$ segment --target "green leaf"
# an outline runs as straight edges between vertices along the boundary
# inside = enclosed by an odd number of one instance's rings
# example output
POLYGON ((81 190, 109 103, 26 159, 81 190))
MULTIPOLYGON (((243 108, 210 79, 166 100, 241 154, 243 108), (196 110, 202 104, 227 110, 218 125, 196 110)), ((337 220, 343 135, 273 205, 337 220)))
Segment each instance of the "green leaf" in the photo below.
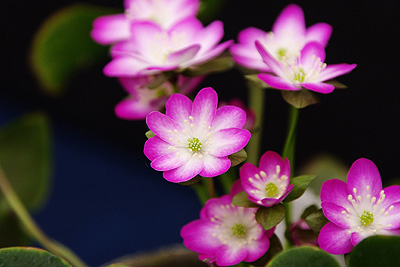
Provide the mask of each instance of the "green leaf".
POLYGON ((108 55, 108 47, 96 44, 91 38, 89 34, 92 28, 93 19, 102 15, 118 12, 114 9, 107 8, 86 4, 74 4, 58 11, 44 21, 33 39, 30 62, 34 72, 45 93, 53 96, 60 95, 64 91, 76 73, 91 66, 108 55))
POLYGON ((282 95, 286 102, 293 106, 297 108, 304 108, 310 105, 319 103, 320 102, 318 96, 314 93, 308 90, 304 89, 297 91, 288 91, 282 90, 282 95))
POLYGON ((270 261, 267 267, 280 267, 284 266, 299 267, 322 267, 340 267, 340 264, 329 254, 321 250, 316 247, 306 246, 298 247, 287 250, 279 254, 270 261))
POLYGON ((155 89, 159 87, 164 83, 170 79, 173 75, 173 72, 164 72, 156 76, 155 77, 146 87, 147 87, 150 89, 155 89))
POLYGON ((267 262, 269 262, 272 258, 283 250, 283 247, 279 239, 276 234, 273 234, 269 241, 270 241, 270 245, 267 252, 261 258, 256 261, 251 263, 252 267, 253 266, 259 267, 257 266, 263 267, 265 266, 267 262))
POLYGON ((226 4, 226 0, 202 0, 200 3, 199 11, 197 16, 203 23, 206 22, 213 20, 222 9, 225 4, 226 4))
POLYGON ((198 175, 195 176, 195 177, 189 180, 184 182, 180 182, 179 184, 181 185, 188 186, 196 184, 201 181, 202 177, 198 175))
POLYGON ((272 228, 278 224, 284 219, 285 215, 285 206, 280 203, 271 207, 261 207, 257 210, 256 215, 256 221, 266 230, 268 230, 272 228))
POLYGON ((346 89, 349 87, 345 85, 346 84, 341 83, 336 80, 331 80, 323 82, 328 84, 335 85, 333 86, 337 89, 346 89))
POLYGON ((247 74, 249 75, 245 75, 245 77, 251 85, 257 88, 274 89, 274 88, 270 86, 261 80, 256 76, 259 74, 247 74))
POLYGON ((285 203, 293 201, 301 197, 306 190, 308 186, 317 176, 315 175, 302 175, 297 177, 290 179, 290 184, 293 184, 294 186, 292 190, 289 194, 284 200, 285 203))
POLYGON ((317 211, 318 211, 318 209, 316 205, 311 205, 305 209, 302 214, 301 217, 302 220, 306 220, 307 217, 313 213, 317 211))
POLYGON ((46 267, 73 267, 63 259, 51 253, 41 249, 30 247, 12 247, 8 248, 0 249, 0 266, 8 266, 21 267, 25 266, 46 267))
POLYGON ((400 266, 400 257, 398 256, 400 252, 400 236, 380 236, 376 235, 367 238, 361 241, 353 250, 350 255, 349 262, 349 266, 354 267, 365 267, 388 266, 400 266))
POLYGON ((212 73, 226 71, 233 67, 234 65, 233 58, 232 60, 231 56, 225 55, 221 55, 221 56, 207 62, 201 65, 196 66, 192 67, 189 69, 185 70, 182 74, 186 76, 193 77, 204 75, 212 73))
POLYGON ((312 213, 306 217, 306 222, 314 232, 319 233, 322 228, 325 224, 329 222, 329 220, 327 219, 323 213, 322 209, 320 209, 312 213))
POLYGON ((20 223, 19 220, 13 213, 9 212, 6 217, 4 215, 0 223, 0 247, 7 247, 14 246, 29 245, 31 240, 30 239, 20 223))
POLYGON ((146 132, 145 135, 148 139, 149 139, 155 136, 155 134, 150 130, 146 132))
POLYGON ((245 191, 241 191, 243 192, 240 192, 233 197, 232 202, 233 205, 244 207, 258 207, 258 205, 248 199, 248 195, 245 191))
MULTIPOLYGON (((47 117, 41 113, 27 114, 0 129, 0 163, 9 181, 24 205, 29 209, 33 209, 37 208, 44 203, 48 194, 52 164, 50 128, 47 117)), ((5 201, 3 195, 0 193, 0 202, 5 201)))
POLYGON ((243 149, 241 149, 241 150, 235 153, 228 156, 228 157, 231 162, 231 167, 237 166, 239 164, 243 162, 247 159, 247 152, 243 149))

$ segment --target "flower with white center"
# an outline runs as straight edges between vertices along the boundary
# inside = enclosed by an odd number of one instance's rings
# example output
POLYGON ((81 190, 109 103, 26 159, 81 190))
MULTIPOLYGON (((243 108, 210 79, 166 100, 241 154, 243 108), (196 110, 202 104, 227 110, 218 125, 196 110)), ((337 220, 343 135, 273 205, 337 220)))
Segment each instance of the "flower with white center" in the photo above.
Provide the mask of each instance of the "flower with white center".
POLYGON ((340 180, 334 179, 326 181, 322 186, 321 191, 321 206, 324 214, 330 221, 322 228, 318 238, 319 246, 324 250, 332 254, 343 254, 348 253, 363 239, 372 235, 400 235, 400 186, 396 185, 387 187, 382 190, 382 182, 378 169, 372 161, 362 158, 354 162, 347 176, 347 183, 340 180))
MULTIPOLYGON (((129 120, 144 120, 151 111, 161 110, 170 96, 174 93, 173 85, 168 81, 165 82, 158 87, 151 89, 147 87, 151 82, 158 78, 154 76, 145 76, 141 77, 124 77, 119 79, 119 80, 123 87, 130 95, 115 106, 115 113, 119 118, 129 120)), ((182 75, 178 75, 177 80, 177 88, 179 92, 185 95, 193 91, 198 84, 203 80, 204 76, 188 77, 182 75)))
POLYGON ((148 114, 146 120, 148 127, 156 135, 145 142, 144 154, 152 161, 151 165, 155 170, 162 171, 165 179, 175 183, 188 181, 197 175, 205 177, 215 177, 225 172, 232 166, 228 156, 240 150, 246 146, 251 136, 250 132, 242 128, 246 121, 246 112, 236 106, 224 106, 217 109, 218 96, 212 88, 204 88, 198 93, 193 102, 185 96, 180 94, 173 94, 166 103, 166 114, 155 111, 148 114))
POLYGON ((350 72, 356 67, 356 64, 341 64, 327 65, 324 63, 325 57, 325 51, 323 46, 317 42, 311 42, 305 45, 298 56, 291 61, 278 61, 266 50, 260 42, 256 41, 256 47, 263 59, 264 63, 270 67, 272 74, 268 73, 261 73, 256 76, 270 86, 277 89, 293 91, 298 91, 304 88, 313 91, 326 94, 332 92, 335 88, 333 84, 323 83, 326 81, 350 72))
POLYGON ((248 194, 248 199, 257 204, 262 206, 269 207, 279 203, 290 193, 293 188, 293 185, 289 185, 290 175, 290 164, 287 158, 283 160, 280 155, 272 151, 268 151, 261 156, 259 168, 250 163, 245 163, 240 170, 240 180, 245 192, 248 194))
POLYGON ((130 35, 130 23, 137 21, 151 21, 157 23, 161 28, 168 29, 178 22, 189 17, 195 17, 199 8, 199 0, 125 0, 124 2, 125 14, 119 14, 102 16, 94 20, 91 34, 92 38, 98 43, 105 45, 113 44, 122 41, 129 39, 130 35))
POLYGON ((197 18, 191 17, 177 23, 173 27, 168 30, 161 28, 158 24, 151 22, 136 22, 131 24, 131 35, 129 40, 117 43, 112 47, 111 54, 113 58, 104 68, 104 72, 107 76, 118 77, 128 77, 152 75, 174 70, 181 71, 188 68, 202 64, 220 55, 231 43, 231 40, 218 44, 223 36, 223 25, 221 21, 215 21, 205 28, 197 18))
POLYGON ((232 199, 234 195, 241 191, 239 179, 233 186, 230 195, 225 195, 219 198, 214 198, 207 201, 200 213, 200 219, 189 223, 181 229, 181 235, 185 246, 191 250, 200 254, 199 258, 211 265, 216 263, 219 266, 229 266, 237 264, 243 261, 248 262, 252 262, 258 259, 266 253, 270 244, 269 239, 273 234, 273 230, 266 231, 259 225, 255 219, 255 214, 258 208, 247 208, 232 205, 232 199))
POLYGON ((270 71, 270 67, 262 62, 262 58, 254 45, 256 40, 260 42, 276 60, 282 61, 293 60, 303 48, 305 44, 312 41, 316 41, 325 47, 330 37, 332 30, 331 26, 325 23, 318 23, 306 28, 304 16, 302 9, 293 3, 284 8, 274 23, 271 31, 267 33, 260 29, 252 27, 245 29, 238 34, 238 43, 231 46, 230 49, 234 59, 237 63, 248 68, 266 72, 270 71))

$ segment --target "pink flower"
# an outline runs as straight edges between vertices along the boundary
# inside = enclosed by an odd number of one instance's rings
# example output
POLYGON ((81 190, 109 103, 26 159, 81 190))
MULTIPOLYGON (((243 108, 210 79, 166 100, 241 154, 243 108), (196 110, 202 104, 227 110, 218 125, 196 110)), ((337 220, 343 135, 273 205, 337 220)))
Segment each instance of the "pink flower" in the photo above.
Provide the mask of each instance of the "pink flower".
POLYGON ((207 201, 200 213, 200 219, 189 223, 182 228, 181 233, 184 245, 188 248, 200 254, 199 258, 211 265, 215 264, 219 266, 229 266, 237 264, 243 261, 250 262, 257 260, 266 253, 270 245, 269 239, 273 234, 274 229, 266 231, 255 221, 255 214, 258 208, 247 208, 232 205, 232 199, 234 195, 241 191, 239 180, 233 186, 230 195, 225 195, 219 198, 214 198, 207 201))
POLYGON ((236 99, 232 99, 228 102, 220 102, 220 104, 219 106, 231 105, 236 106, 244 110, 245 110, 247 119, 245 124, 243 127, 244 129, 253 130, 254 126, 255 126, 256 116, 254 111, 252 108, 248 108, 243 102, 241 99, 235 98, 236 99))
POLYGON ((290 165, 288 159, 282 160, 281 156, 275 152, 271 151, 268 151, 263 154, 260 160, 260 167, 258 168, 250 163, 245 163, 240 170, 240 180, 245 192, 248 194, 248 199, 257 204, 262 206, 269 207, 279 203, 290 193, 293 188, 293 185, 289 185, 290 175, 290 165))
POLYGON ((166 180, 177 183, 187 181, 198 175, 205 177, 214 177, 227 171, 232 166, 228 156, 245 147, 250 138, 250 132, 242 128, 246 121, 245 112, 240 108, 232 106, 225 106, 217 109, 218 96, 212 88, 204 88, 198 93, 193 102, 183 95, 179 94, 172 95, 166 104, 166 115, 156 111, 147 115, 146 122, 151 131, 156 135, 145 142, 144 154, 152 161, 150 166, 159 171, 163 171, 163 175, 166 180))
MULTIPOLYGON (((123 87, 130 95, 115 106, 115 113, 119 118, 129 120, 142 120, 146 118, 147 114, 153 111, 161 110, 164 106, 169 97, 173 94, 174 90, 173 85, 168 81, 165 82, 158 87, 150 90, 147 86, 157 78, 154 76, 146 76, 142 77, 125 77, 119 79, 123 87)), ((186 95, 193 91, 198 84, 202 81, 204 77, 200 76, 192 78, 179 75, 177 81, 177 87, 180 93, 186 95)))
POLYGON ((197 14, 199 6, 199 0, 165 0, 161 1, 153 0, 124 0, 125 14, 108 15, 97 18, 93 23, 93 29, 91 33, 92 38, 97 42, 104 45, 112 44, 129 39, 130 35, 130 24, 134 21, 152 21, 158 24, 162 28, 168 29, 179 21, 189 17, 193 17, 197 14))
POLYGON ((326 181, 322 186, 321 191, 321 204, 324 215, 330 220, 321 230, 318 239, 319 246, 324 250, 333 254, 342 254, 349 253, 360 241, 369 236, 374 235, 400 235, 400 186, 396 185, 387 187, 382 190, 382 182, 378 169, 372 161, 362 158, 354 162, 350 169, 347 178, 347 184, 340 180, 334 179, 326 181))
POLYGON ((317 42, 310 42, 302 49, 298 57, 291 61, 281 62, 277 60, 264 48, 260 42, 256 41, 256 46, 262 57, 264 62, 269 66, 273 74, 265 73, 258 74, 257 77, 272 87, 278 89, 295 91, 302 90, 302 88, 321 93, 331 93, 335 87, 331 84, 323 83, 323 82, 344 74, 351 72, 356 66, 356 64, 344 64, 346 63, 331 65, 327 66, 324 62, 325 58, 325 51, 323 46, 317 42))
POLYGON ((196 18, 192 17, 176 23, 170 30, 165 30, 155 23, 151 22, 136 22, 131 24, 131 36, 129 40, 113 45, 111 53, 114 59, 104 67, 104 73, 108 76, 119 77, 153 75, 166 71, 177 70, 179 71, 206 62, 220 54, 230 45, 231 40, 218 45, 223 36, 223 25, 221 21, 216 21, 205 27, 196 18))
POLYGON ((233 55, 234 60, 239 64, 249 68, 266 72, 270 71, 270 67, 264 64, 261 57, 254 44, 257 39, 276 60, 291 60, 295 58, 307 42, 314 41, 318 42, 325 47, 331 35, 332 30, 331 26, 325 23, 318 23, 306 28, 304 16, 302 9, 293 3, 284 8, 272 26, 272 31, 267 33, 259 29, 251 27, 240 32, 238 36, 238 43, 231 46, 230 51, 233 55))

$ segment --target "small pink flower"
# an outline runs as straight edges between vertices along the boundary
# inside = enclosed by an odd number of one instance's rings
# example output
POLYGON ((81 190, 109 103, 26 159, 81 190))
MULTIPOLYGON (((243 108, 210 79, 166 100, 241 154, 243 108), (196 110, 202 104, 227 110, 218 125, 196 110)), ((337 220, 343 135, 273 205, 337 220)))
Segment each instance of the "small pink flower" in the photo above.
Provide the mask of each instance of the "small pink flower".
POLYGON ((294 186, 289 184, 290 176, 290 165, 288 159, 282 160, 281 156, 275 152, 271 151, 268 151, 263 154, 260 160, 260 167, 258 168, 250 163, 245 163, 240 170, 240 180, 245 192, 248 194, 248 199, 257 204, 262 206, 269 207, 279 203, 290 193, 294 186))
POLYGON ((187 181, 198 175, 205 177, 214 177, 227 171, 232 166, 228 156, 245 147, 251 136, 249 131, 242 128, 246 121, 246 114, 242 109, 232 106, 225 106, 217 109, 218 96, 212 88, 204 88, 198 93, 193 102, 183 95, 179 94, 172 95, 166 104, 166 115, 156 111, 149 113, 146 119, 147 124, 151 131, 156 135, 145 142, 144 154, 152 161, 150 166, 159 171, 163 171, 163 175, 166 180, 177 183, 187 181))
POLYGON ((238 43, 231 46, 230 51, 233 55, 234 60, 239 64, 252 69, 266 72, 270 71, 270 67, 264 63, 254 44, 257 39, 276 60, 291 60, 298 56, 305 44, 311 41, 316 41, 325 47, 330 37, 332 30, 331 26, 325 23, 318 23, 306 28, 304 16, 302 9, 294 3, 286 7, 280 14, 274 23, 271 32, 265 32, 259 29, 251 27, 240 32, 238 38, 238 43))
MULTIPOLYGON (((115 113, 119 118, 129 120, 144 120, 149 112, 161 110, 170 96, 174 93, 173 85, 168 81, 165 82, 157 88, 151 89, 147 87, 156 77, 152 76, 146 76, 142 77, 129 77, 119 78, 120 82, 124 88, 130 95, 115 106, 115 113)), ((204 76, 200 76, 192 78, 179 75, 177 81, 177 87, 180 93, 185 95, 191 93, 199 83, 203 80, 204 76)))
POLYGON ((153 21, 163 28, 168 29, 179 21, 189 17, 193 17, 197 14, 199 6, 199 0, 165 0, 161 1, 153 0, 124 0, 125 14, 108 15, 97 18, 93 23, 93 28, 91 32, 92 38, 97 42, 104 45, 112 44, 129 39, 130 35, 130 24, 134 21, 153 21))
POLYGON ((298 57, 291 61, 282 62, 277 60, 264 48, 260 42, 256 41, 256 46, 262 57, 265 64, 269 66, 273 74, 265 73, 258 74, 257 77, 272 87, 283 90, 296 91, 301 90, 305 88, 309 90, 325 94, 330 93, 335 89, 334 85, 325 83, 323 82, 344 74, 351 72, 356 66, 356 64, 344 64, 346 63, 331 65, 327 66, 324 62, 325 58, 325 51, 323 46, 317 42, 310 42, 302 49, 298 57))
POLYGON ((112 61, 105 66, 104 72, 107 76, 120 77, 132 77, 137 76, 154 75, 166 71, 176 70, 180 71, 193 66, 201 64, 214 58, 221 54, 231 43, 231 40, 218 45, 223 36, 223 24, 219 21, 215 21, 204 28, 200 21, 192 17, 176 23, 170 30, 165 30, 155 23, 151 22, 136 22, 131 24, 131 36, 129 40, 117 44, 112 47, 111 53, 113 57, 112 61))
POLYGON ((291 240, 295 246, 299 246, 310 245, 317 246, 318 244, 318 236, 308 225, 304 219, 299 219, 299 220, 295 222, 290 226, 289 231, 290 236, 291 240))
POLYGON ((348 253, 363 239, 372 235, 400 235, 400 186, 396 185, 387 187, 382 190, 382 182, 378 169, 372 161, 362 158, 354 162, 350 169, 347 178, 347 183, 337 179, 328 180, 322 185, 321 192, 321 204, 324 215, 330 220, 321 230, 318 239, 319 246, 324 250, 332 254, 343 254, 348 253))
POLYGON ((269 239, 273 234, 274 229, 266 231, 259 225, 255 219, 255 214, 258 208, 247 208, 232 205, 232 199, 234 195, 241 191, 239 180, 233 186, 230 195, 225 195, 219 198, 214 198, 207 201, 200 213, 200 219, 192 222, 184 226, 181 231, 184 245, 188 248, 200 254, 199 258, 211 265, 224 266, 229 266, 237 264, 243 261, 248 262, 252 262, 258 259, 266 253, 270 244, 269 239))

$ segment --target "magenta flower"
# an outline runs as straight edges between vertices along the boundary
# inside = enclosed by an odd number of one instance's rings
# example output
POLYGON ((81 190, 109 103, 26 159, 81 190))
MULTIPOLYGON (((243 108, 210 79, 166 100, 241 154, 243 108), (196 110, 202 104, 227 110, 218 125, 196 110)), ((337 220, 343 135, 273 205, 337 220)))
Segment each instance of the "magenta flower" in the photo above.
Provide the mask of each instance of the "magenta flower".
POLYGON ((260 167, 258 168, 250 163, 245 163, 240 170, 240 180, 245 192, 248 194, 248 199, 257 204, 262 206, 269 207, 279 203, 290 193, 294 186, 289 184, 290 176, 290 164, 287 158, 283 161, 280 155, 272 151, 268 151, 263 154, 260 160, 260 167))
POLYGON ((248 68, 254 69, 267 72, 270 71, 270 67, 264 64, 261 57, 254 44, 257 39, 276 60, 293 60, 307 43, 313 41, 318 42, 325 47, 331 35, 332 30, 331 26, 325 23, 318 23, 306 28, 304 16, 302 9, 293 3, 284 8, 272 26, 272 31, 267 33, 262 30, 252 27, 246 29, 240 32, 238 36, 238 43, 231 46, 230 50, 235 61, 239 64, 248 68))
POLYGON ((124 0, 125 14, 108 15, 97 18, 93 23, 93 28, 91 32, 92 38, 97 42, 104 45, 112 44, 129 39, 130 35, 130 23, 136 21, 152 21, 158 24, 161 28, 168 29, 179 21, 189 17, 193 17, 197 14, 199 6, 199 0, 165 0, 161 1, 149 0, 124 0))
MULTIPOLYGON (((153 76, 146 76, 142 77, 125 77, 119 79, 123 87, 130 95, 115 106, 115 113, 119 118, 129 120, 144 120, 149 112, 161 110, 170 96, 174 93, 173 85, 168 81, 165 82, 157 88, 150 89, 146 86, 155 79, 157 78, 153 76)), ((192 78, 179 75, 177 79, 177 87, 180 93, 186 95, 193 91, 198 84, 202 81, 204 77, 200 76, 192 78)))
POLYGON ((223 25, 221 21, 216 21, 204 28, 200 21, 192 17, 176 23, 171 29, 167 30, 163 29, 158 25, 152 22, 140 22, 132 23, 131 28, 131 38, 125 42, 121 42, 113 46, 111 52, 114 59, 104 67, 104 73, 109 76, 119 77, 153 75, 166 71, 177 70, 182 70, 206 62, 220 54, 230 45, 231 40, 218 45, 223 36, 223 25))
POLYGON ((219 106, 231 105, 236 106, 244 110, 245 110, 247 119, 245 125, 242 127, 245 129, 250 130, 250 131, 254 129, 255 125, 256 119, 255 111, 253 109, 246 106, 241 99, 237 98, 233 98, 235 99, 232 99, 228 102, 220 102, 220 104, 219 106))
POLYGON ((151 167, 159 171, 163 171, 163 175, 166 180, 177 183, 187 181, 198 175, 205 177, 214 177, 227 171, 232 166, 228 156, 245 147, 251 136, 249 131, 242 128, 246 121, 245 112, 240 108, 232 106, 225 106, 217 109, 218 96, 212 88, 204 88, 198 93, 193 102, 183 95, 179 94, 172 95, 166 104, 166 115, 156 111, 147 115, 146 122, 151 131, 156 135, 145 142, 144 153, 151 161, 151 167))
POLYGON ((181 236, 186 247, 200 254, 199 258, 209 264, 215 264, 219 266, 229 266, 237 264, 243 261, 250 262, 257 260, 267 252, 270 244, 269 239, 273 234, 274 229, 266 231, 259 225, 255 219, 255 214, 258 208, 248 208, 231 205, 233 196, 241 191, 239 179, 233 186, 230 195, 225 195, 219 198, 214 198, 207 201, 200 213, 200 219, 189 223, 181 229, 181 236))
POLYGON ((323 82, 344 74, 351 72, 356 66, 356 64, 344 64, 346 63, 331 65, 327 66, 324 62, 325 58, 325 51, 323 46, 317 42, 311 42, 305 45, 297 58, 289 62, 281 62, 277 60, 264 48, 260 42, 256 41, 256 46, 262 57, 264 62, 269 66, 273 74, 263 73, 257 75, 257 77, 272 87, 278 89, 295 91, 302 90, 302 88, 321 93, 331 93, 335 87, 331 84, 323 83, 323 82))
POLYGON ((354 162, 350 169, 347 178, 347 184, 340 180, 334 179, 326 181, 322 186, 321 191, 321 204, 324 215, 330 220, 321 230, 318 240, 319 246, 324 250, 333 254, 342 254, 349 253, 360 241, 369 236, 374 235, 400 235, 400 186, 396 185, 387 187, 382 190, 382 181, 378 170, 374 163, 367 159, 361 158, 354 162))

